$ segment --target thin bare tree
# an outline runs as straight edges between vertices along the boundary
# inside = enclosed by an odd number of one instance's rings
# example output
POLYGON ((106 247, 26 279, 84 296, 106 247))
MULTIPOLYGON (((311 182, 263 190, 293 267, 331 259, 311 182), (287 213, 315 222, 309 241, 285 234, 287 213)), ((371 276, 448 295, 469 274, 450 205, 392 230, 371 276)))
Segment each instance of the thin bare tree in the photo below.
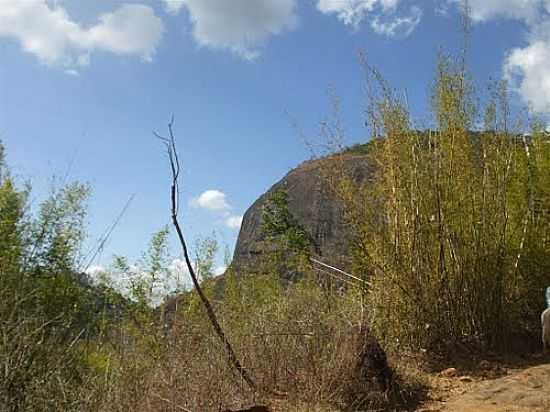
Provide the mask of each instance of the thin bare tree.
POLYGON ((183 253, 187 268, 188 268, 194 287, 206 311, 215 332, 223 344, 225 348, 229 363, 233 366, 248 385, 252 391, 257 391, 257 386, 254 380, 246 369, 242 365, 235 353, 231 344, 224 332, 218 320, 213 307, 202 289, 189 256, 187 245, 178 219, 179 203, 179 188, 180 164, 179 157, 177 152, 173 130, 174 118, 172 117, 168 125, 168 137, 164 137, 155 132, 155 136, 161 140, 166 146, 172 177, 170 196, 171 202, 171 219, 176 231, 183 253))

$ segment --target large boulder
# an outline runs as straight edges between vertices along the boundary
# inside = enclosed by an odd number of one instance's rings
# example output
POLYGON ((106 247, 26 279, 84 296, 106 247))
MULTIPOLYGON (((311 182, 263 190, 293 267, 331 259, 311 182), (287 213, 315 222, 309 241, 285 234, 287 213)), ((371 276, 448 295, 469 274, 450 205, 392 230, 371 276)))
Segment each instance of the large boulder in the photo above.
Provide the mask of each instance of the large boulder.
POLYGON ((345 170, 345 173, 351 175, 356 182, 360 183, 366 180, 372 171, 368 164, 366 155, 352 152, 305 162, 291 171, 283 178, 257 199, 244 215, 233 258, 233 265, 236 269, 254 265, 265 250, 264 234, 262 232, 262 208, 271 194, 280 189, 287 191, 288 209, 293 218, 307 233, 312 243, 312 252, 334 264, 340 264, 345 266, 345 258, 349 256, 351 233, 344 220, 342 207, 330 185, 330 174, 336 170, 345 170))

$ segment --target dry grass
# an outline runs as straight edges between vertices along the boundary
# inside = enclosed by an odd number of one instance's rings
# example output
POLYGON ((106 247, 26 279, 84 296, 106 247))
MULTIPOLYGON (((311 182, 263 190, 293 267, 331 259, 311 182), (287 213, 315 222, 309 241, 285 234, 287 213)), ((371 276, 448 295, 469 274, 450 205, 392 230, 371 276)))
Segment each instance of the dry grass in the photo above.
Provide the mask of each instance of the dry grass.
POLYGON ((266 289, 257 285, 258 279, 243 280, 239 285, 239 291, 226 290, 226 300, 217 304, 217 310, 226 332, 243 364, 255 378, 260 389, 255 393, 229 368, 223 348, 213 333, 201 308, 192 299, 181 306, 172 326, 157 337, 134 335, 132 347, 116 348, 110 354, 111 373, 105 383, 98 382, 97 390, 102 392, 95 409, 99 411, 218 411, 228 408, 233 410, 256 404, 269 404, 274 410, 301 411, 326 411, 349 410, 349 405, 357 404, 357 408, 383 408, 415 402, 418 383, 408 384, 409 377, 404 374, 399 379, 399 389, 396 393, 380 394, 360 393, 373 387, 349 388, 361 349, 360 338, 362 308, 360 294, 351 290, 345 295, 333 294, 318 285, 313 277, 308 277, 301 282, 287 289, 272 287, 270 295, 256 294, 266 289))

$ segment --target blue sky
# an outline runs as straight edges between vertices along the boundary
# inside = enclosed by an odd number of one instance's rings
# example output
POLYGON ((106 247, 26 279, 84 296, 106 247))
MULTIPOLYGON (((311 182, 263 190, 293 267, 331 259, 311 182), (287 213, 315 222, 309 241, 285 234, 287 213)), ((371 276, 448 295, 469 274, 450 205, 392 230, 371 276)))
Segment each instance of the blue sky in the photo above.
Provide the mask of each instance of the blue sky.
MULTIPOLYGON (((397 90, 406 90, 415 117, 429 121, 427 99, 438 47, 457 53, 462 44, 457 0, 160 0, 156 1, 0 0, 0 137, 7 148, 8 160, 18 178, 32 180, 36 202, 47 193, 51 175, 64 175, 69 168, 71 178, 89 182, 93 189, 89 220, 91 244, 110 225, 132 194, 135 198, 96 265, 107 265, 113 253, 137 258, 146 247, 151 234, 169 221, 169 173, 163 149, 151 131, 165 132, 170 115, 175 115, 175 130, 184 169, 182 184, 182 218, 189 241, 216 232, 219 241, 234 247, 240 217, 254 200, 288 171, 311 155, 301 136, 316 141, 319 123, 331 112, 327 91, 331 87, 341 99, 342 117, 346 123, 348 144, 368 139, 363 125, 365 103, 357 54, 361 49, 397 90)), ((470 0, 473 23, 469 60, 476 82, 505 77, 511 81, 518 104, 530 104, 534 113, 550 112, 550 0, 470 0)))

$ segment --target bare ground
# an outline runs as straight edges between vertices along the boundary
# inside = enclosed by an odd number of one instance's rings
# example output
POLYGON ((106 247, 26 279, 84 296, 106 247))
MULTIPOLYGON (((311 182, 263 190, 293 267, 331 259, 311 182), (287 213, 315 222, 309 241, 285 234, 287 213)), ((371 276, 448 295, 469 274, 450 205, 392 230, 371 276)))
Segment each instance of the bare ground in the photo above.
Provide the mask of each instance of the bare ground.
MULTIPOLYGON (((472 360, 452 368, 448 368, 441 371, 424 373, 423 381, 427 384, 428 390, 424 401, 416 407, 401 409, 419 412, 550 412, 550 359, 535 355, 530 357, 513 359, 472 360)), ((282 398, 268 402, 273 412, 335 412, 338 410, 325 405, 299 405, 286 399, 282 398)))
POLYGON ((513 364, 492 363, 487 361, 481 361, 476 369, 469 374, 453 368, 441 372, 431 377, 429 399, 416 410, 420 412, 545 412, 550 411, 550 364, 539 356, 513 364))

